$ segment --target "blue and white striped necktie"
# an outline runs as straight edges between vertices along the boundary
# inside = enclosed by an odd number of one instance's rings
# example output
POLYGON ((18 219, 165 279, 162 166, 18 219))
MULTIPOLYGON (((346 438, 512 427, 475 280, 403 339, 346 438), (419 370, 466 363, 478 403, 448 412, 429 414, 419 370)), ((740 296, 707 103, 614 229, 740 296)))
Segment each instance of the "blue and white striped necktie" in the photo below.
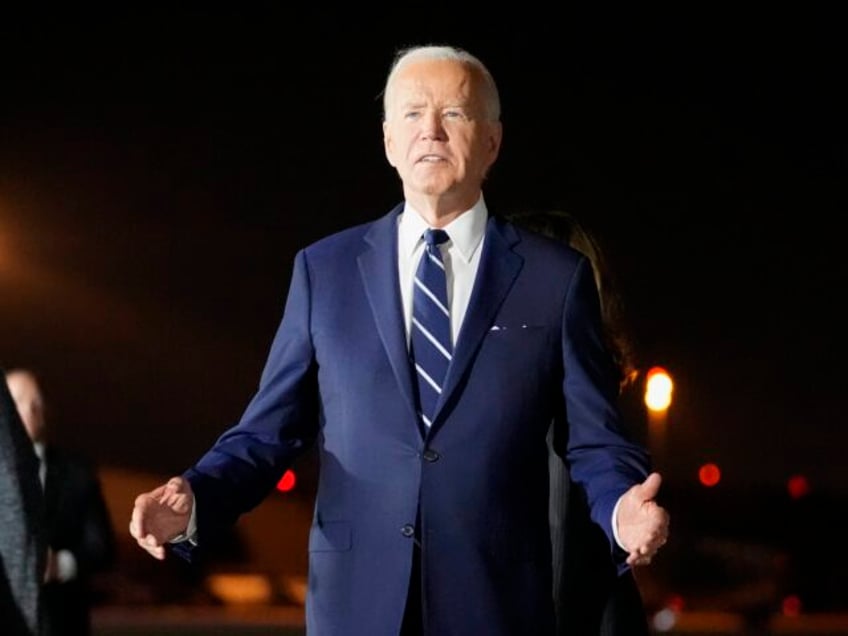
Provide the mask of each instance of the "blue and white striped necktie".
POLYGON ((423 236, 426 245, 417 269, 414 280, 412 321, 411 330, 411 355, 416 373, 420 413, 425 426, 429 428, 452 355, 452 347, 450 312, 448 304, 446 272, 439 245, 449 240, 447 232, 437 229, 427 229, 423 236))

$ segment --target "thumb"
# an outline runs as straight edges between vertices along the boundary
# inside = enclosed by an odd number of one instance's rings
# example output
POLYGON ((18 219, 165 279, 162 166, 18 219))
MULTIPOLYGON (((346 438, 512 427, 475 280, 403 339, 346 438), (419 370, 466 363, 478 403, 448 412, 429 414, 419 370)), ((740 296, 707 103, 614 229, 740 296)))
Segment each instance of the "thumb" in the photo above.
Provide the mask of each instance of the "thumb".
POLYGON ((662 479, 659 473, 653 472, 644 481, 633 488, 633 493, 640 502, 643 502, 655 499, 659 491, 661 485, 662 479))

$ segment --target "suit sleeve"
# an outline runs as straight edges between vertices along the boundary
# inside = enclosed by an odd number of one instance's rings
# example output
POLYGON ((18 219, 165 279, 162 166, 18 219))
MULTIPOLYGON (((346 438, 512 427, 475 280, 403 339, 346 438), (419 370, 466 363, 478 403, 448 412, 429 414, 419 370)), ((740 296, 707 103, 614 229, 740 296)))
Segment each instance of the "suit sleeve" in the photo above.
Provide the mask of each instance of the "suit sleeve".
POLYGON ((257 390, 237 424, 222 434, 210 450, 184 475, 190 482, 196 498, 198 543, 231 525, 242 514, 254 508, 269 494, 285 470, 314 440, 318 428, 317 370, 310 330, 310 285, 305 252, 300 251, 295 258, 291 283, 284 313, 271 347, 257 390))
POLYGON ((650 461, 646 449, 631 440, 622 422, 618 405, 619 377, 613 360, 604 343, 599 299, 590 264, 583 258, 578 266, 565 301, 563 332, 564 376, 564 391, 569 429, 566 457, 574 480, 585 491, 592 518, 605 532, 616 560, 621 563, 625 554, 615 541, 612 526, 612 513, 618 498, 632 486, 644 480, 649 471, 650 461))

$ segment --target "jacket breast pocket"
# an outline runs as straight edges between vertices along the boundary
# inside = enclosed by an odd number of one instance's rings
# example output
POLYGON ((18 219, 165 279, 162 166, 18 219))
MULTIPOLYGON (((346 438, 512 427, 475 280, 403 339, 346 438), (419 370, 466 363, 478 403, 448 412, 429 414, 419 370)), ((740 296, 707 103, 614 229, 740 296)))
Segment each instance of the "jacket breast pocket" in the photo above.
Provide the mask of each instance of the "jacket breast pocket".
POLYGON ((495 324, 489 330, 484 341, 484 347, 488 347, 494 352, 513 356, 518 352, 535 356, 539 354, 546 355, 551 353, 559 343, 560 335, 560 328, 547 325, 521 324, 495 324))
POLYGON ((501 400, 501 407, 510 402, 527 404, 540 396, 558 382, 561 375, 561 337, 559 328, 545 325, 497 323, 492 326, 484 339, 475 364, 485 370, 483 374, 488 390, 496 395, 517 396, 515 400, 501 400))

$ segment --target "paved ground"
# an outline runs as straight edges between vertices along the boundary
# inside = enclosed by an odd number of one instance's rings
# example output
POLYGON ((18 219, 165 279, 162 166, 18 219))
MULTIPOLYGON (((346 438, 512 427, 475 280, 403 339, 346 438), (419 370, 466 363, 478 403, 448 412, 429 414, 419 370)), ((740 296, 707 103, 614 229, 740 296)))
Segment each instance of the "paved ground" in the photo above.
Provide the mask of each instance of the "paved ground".
POLYGON ((167 606, 163 607, 134 607, 130 608, 110 607, 96 609, 93 614, 94 636, 304 636, 303 609, 299 607, 219 607, 167 606))
MULTIPOLYGON (((94 613, 94 636, 305 636, 302 608, 293 606, 222 607, 164 606, 165 607, 99 608, 94 613)), ((664 631, 657 629, 653 634, 669 636, 760 636, 764 634, 790 636, 848 636, 848 614, 826 614, 792 617, 774 617, 765 630, 748 629, 737 615, 717 612, 680 614, 672 627, 664 631)))

